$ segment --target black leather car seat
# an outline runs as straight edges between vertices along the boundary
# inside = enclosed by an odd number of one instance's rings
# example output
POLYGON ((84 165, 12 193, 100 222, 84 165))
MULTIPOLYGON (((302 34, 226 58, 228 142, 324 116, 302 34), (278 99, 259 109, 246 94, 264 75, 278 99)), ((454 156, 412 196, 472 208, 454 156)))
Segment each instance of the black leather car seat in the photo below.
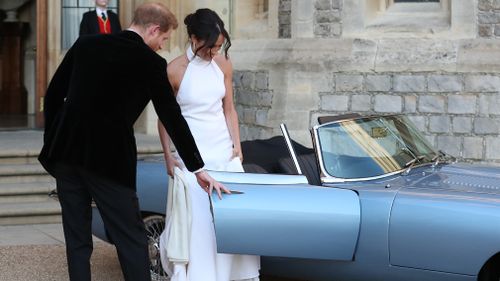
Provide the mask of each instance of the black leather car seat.
MULTIPOLYGON (((303 175, 305 175, 307 179, 309 184, 316 185, 320 186, 321 184, 320 176, 316 158, 316 156, 313 152, 308 154, 298 155, 297 158, 300 167, 302 171, 303 175)), ((291 158, 292 157, 286 157, 278 160, 278 164, 283 173, 288 174, 297 174, 296 168, 291 158)))

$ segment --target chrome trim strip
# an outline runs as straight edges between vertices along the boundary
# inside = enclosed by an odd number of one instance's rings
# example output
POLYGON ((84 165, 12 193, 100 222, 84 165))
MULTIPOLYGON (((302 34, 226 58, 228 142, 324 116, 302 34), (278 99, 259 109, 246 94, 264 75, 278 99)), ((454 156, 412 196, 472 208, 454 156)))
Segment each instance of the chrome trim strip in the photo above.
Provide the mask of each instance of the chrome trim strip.
MULTIPOLYGON (((396 171, 381 175, 377 176, 361 178, 339 178, 331 175, 327 172, 325 167, 324 167, 320 144, 319 140, 318 129, 326 124, 321 125, 317 125, 313 127, 313 135, 314 135, 313 139, 320 168, 321 174, 321 183, 339 183, 346 182, 365 181, 378 179, 394 175, 402 172, 407 169, 405 168, 396 171)), ((422 163, 424 164, 416 165, 412 168, 415 168, 427 165, 432 165, 432 163, 422 163)), ((327 123, 328 124, 337 123, 338 121, 327 123)), ((346 120, 339 120, 344 121, 346 120)))
POLYGON ((209 175, 218 181, 222 182, 244 184, 255 184, 272 185, 295 184, 308 184, 307 178, 303 175, 296 175, 274 174, 262 174, 252 173, 234 172, 230 172, 214 171, 208 170, 209 175))
POLYGON ((290 154, 293 162, 295 166, 298 173, 302 175, 303 174, 299 165, 296 155, 295 151, 291 142, 289 134, 285 124, 281 122, 280 127, 290 154))

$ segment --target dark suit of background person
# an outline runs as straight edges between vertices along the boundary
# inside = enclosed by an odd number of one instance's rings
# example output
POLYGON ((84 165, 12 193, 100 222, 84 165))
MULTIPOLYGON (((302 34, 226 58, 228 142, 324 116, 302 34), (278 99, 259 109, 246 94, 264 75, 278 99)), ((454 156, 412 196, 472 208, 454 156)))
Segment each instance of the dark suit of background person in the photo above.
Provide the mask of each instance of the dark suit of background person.
MULTIPOLYGON (((83 17, 80 26, 79 35, 100 34, 100 30, 99 26, 100 16, 97 15, 96 10, 92 10, 94 11, 89 11, 83 14, 83 17)), ((122 29, 119 20, 118 15, 111 10, 107 10, 107 20, 109 20, 111 31, 110 29, 110 33, 113 34, 120 32, 122 29)))
POLYGON ((86 262, 90 257, 92 250, 91 223, 91 197, 95 200, 104 220, 106 228, 117 249, 125 280, 150 280, 148 276, 141 275, 145 270, 149 276, 149 262, 146 237, 136 195, 136 148, 133 125, 151 99, 160 120, 167 129, 188 169, 194 171, 202 168, 204 164, 187 124, 174 97, 166 72, 166 61, 150 48, 136 32, 124 31, 115 35, 93 35, 80 37, 67 53, 52 79, 47 90, 44 103, 45 124, 44 145, 39 157, 40 162, 56 179, 63 215, 63 224, 67 247, 68 264, 71 280, 90 280, 90 266, 86 262))

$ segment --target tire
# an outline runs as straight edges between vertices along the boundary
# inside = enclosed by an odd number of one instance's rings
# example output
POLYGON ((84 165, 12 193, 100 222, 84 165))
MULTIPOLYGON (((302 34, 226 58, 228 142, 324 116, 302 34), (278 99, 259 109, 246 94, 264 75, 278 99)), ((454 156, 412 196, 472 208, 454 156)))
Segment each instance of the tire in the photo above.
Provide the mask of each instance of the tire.
POLYGON ((169 280, 168 275, 164 271, 161 264, 159 246, 159 239, 162 232, 165 226, 165 220, 163 216, 159 215, 151 215, 143 218, 144 223, 147 236, 148 240, 148 245, 150 261, 150 267, 151 277, 152 281, 165 281, 169 280))
POLYGON ((500 279, 500 259, 494 259, 489 261, 488 261, 483 267, 480 272, 478 277, 478 281, 499 281, 500 279))

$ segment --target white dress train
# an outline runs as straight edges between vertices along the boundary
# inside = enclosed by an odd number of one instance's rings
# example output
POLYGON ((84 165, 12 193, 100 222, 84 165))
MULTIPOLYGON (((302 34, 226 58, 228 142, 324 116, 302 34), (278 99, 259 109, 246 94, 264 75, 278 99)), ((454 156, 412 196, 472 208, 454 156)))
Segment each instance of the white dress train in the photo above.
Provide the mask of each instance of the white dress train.
MULTIPOLYGON (((232 159, 233 144, 227 126, 223 110, 222 103, 225 93, 224 74, 214 60, 206 61, 196 56, 189 47, 186 54, 190 61, 180 85, 177 97, 183 115, 189 126, 205 164, 205 168, 210 170, 242 172, 243 168, 239 159, 232 159)), ((241 280, 259 280, 260 256, 221 254, 217 253, 215 234, 208 195, 197 183, 195 175, 183 169, 191 200, 191 233, 189 249, 189 261, 187 265, 177 264, 171 267, 175 273, 172 280, 176 278, 180 281, 218 281, 241 280)))

